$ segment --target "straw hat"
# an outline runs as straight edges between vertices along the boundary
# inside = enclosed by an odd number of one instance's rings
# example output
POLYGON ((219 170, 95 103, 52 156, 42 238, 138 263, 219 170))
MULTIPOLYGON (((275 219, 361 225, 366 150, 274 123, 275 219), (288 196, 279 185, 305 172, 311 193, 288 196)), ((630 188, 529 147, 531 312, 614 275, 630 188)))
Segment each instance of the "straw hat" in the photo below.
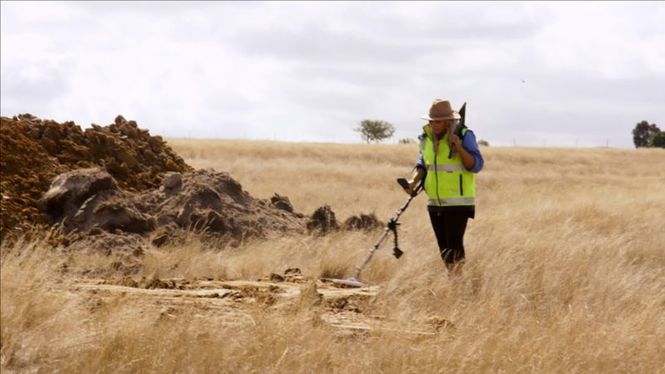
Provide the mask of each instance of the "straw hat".
POLYGON ((440 120, 457 119, 461 119, 460 114, 452 109, 450 102, 446 100, 436 99, 433 102, 429 111, 429 115, 421 118, 427 120, 440 120))

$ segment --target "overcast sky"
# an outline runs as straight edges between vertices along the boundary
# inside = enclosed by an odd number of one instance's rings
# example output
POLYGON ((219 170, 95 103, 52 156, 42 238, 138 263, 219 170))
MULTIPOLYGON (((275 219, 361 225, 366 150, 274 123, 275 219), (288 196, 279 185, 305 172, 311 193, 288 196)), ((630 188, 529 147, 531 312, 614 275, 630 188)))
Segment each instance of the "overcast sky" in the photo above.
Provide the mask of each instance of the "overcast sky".
POLYGON ((137 121, 140 127, 149 129, 152 135, 329 142, 360 142, 359 134, 353 131, 361 119, 380 119, 393 123, 397 129, 394 139, 417 137, 433 98, 450 99, 456 108, 468 101, 468 124, 478 136, 494 145, 599 146, 632 147, 631 129, 642 119, 665 129, 665 2, 548 3, 444 2, 163 2, 1 2, 1 115, 10 116, 28 112, 45 119, 72 120, 83 127, 111 124, 117 114, 137 121))

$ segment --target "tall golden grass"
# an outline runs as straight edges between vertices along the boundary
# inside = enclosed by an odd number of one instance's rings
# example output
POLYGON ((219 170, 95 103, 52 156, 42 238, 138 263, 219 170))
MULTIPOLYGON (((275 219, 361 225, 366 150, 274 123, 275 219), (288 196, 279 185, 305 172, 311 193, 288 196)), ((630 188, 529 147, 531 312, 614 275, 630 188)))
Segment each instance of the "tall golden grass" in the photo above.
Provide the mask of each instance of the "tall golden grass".
MULTIPOLYGON (((449 279, 439 257, 422 196, 416 198, 401 219, 400 246, 406 253, 399 261, 390 256, 390 242, 375 257, 363 274, 363 278, 381 289, 361 313, 378 317, 393 328, 376 328, 368 333, 346 335, 318 320, 316 307, 267 308, 258 305, 244 312, 247 323, 231 323, 204 306, 182 306, 166 310, 139 298, 70 291, 83 270, 107 268, 111 259, 101 256, 58 253, 39 241, 2 247, 2 313, 1 363, 3 372, 332 372, 401 373, 468 372, 665 372, 665 166, 665 150, 482 148, 487 164, 477 179, 478 198, 476 219, 470 222, 466 235, 467 263, 461 277, 449 279), (411 328, 436 319, 453 323, 435 335, 412 334, 411 328)), ((358 213, 374 213, 385 222, 406 199, 394 179, 409 174, 417 155, 416 145, 351 145, 172 139, 168 143, 194 167, 227 171, 255 197, 268 198, 274 193, 288 196, 297 210, 309 215, 318 207, 328 203, 341 220, 358 213)), ((194 241, 181 247, 149 250, 143 260, 145 276, 229 279, 253 279, 296 266, 309 275, 335 274, 347 277, 381 233, 350 232, 321 237, 298 236, 249 243, 239 248, 219 250, 194 241)))

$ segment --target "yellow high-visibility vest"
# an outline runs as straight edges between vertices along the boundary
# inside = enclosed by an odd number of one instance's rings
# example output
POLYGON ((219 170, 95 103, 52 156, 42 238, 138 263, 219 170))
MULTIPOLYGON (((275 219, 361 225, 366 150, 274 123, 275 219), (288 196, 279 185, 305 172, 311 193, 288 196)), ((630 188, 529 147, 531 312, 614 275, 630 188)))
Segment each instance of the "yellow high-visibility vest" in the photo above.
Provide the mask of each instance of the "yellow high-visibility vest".
MULTIPOLYGON (((433 137, 430 127, 427 125, 423 127, 425 134, 420 143, 420 148, 427 171, 424 186, 429 199, 428 205, 444 207, 447 206, 475 206, 475 174, 467 170, 464 166, 458 151, 453 158, 449 159, 450 148, 447 139, 447 133, 443 138, 439 140, 438 149, 435 154, 434 148, 433 137)), ((464 135, 468 129, 462 128, 462 135, 464 135)))

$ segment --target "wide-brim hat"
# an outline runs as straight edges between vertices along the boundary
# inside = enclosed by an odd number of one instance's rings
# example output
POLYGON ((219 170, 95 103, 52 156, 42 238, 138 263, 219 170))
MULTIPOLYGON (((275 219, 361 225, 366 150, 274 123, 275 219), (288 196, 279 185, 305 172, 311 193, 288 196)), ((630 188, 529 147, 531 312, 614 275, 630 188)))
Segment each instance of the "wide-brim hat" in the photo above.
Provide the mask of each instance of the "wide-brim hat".
POLYGON ((448 100, 435 99, 432 104, 429 111, 429 115, 420 118, 430 121, 437 120, 462 119, 459 113, 453 110, 452 106, 448 100))

